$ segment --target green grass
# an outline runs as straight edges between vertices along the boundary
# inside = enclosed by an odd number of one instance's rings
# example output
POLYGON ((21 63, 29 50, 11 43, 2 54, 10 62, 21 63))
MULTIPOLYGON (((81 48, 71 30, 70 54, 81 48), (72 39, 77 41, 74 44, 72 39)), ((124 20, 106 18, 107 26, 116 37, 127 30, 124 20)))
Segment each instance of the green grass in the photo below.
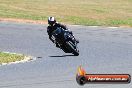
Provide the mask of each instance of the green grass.
POLYGON ((6 53, 0 52, 0 64, 5 63, 13 62, 23 60, 24 59, 24 55, 14 54, 6 53))
POLYGON ((46 21, 48 16, 54 16, 60 21, 64 23, 74 24, 85 25, 92 25, 111 26, 120 26, 124 25, 128 26, 132 26, 132 0, 0 0, 0 18, 15 18, 22 19, 39 20, 46 21))

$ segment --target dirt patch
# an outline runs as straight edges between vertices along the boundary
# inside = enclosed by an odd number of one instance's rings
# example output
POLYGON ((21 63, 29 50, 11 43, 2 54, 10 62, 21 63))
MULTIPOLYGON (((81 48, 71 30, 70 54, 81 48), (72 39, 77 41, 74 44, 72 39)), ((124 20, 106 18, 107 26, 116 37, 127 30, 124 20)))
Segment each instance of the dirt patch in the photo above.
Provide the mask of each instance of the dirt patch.
POLYGON ((45 21, 35 20, 37 21, 32 20, 22 19, 8 18, 0 18, 0 21, 11 22, 15 22, 24 23, 28 23, 41 24, 47 24, 47 22, 45 21))

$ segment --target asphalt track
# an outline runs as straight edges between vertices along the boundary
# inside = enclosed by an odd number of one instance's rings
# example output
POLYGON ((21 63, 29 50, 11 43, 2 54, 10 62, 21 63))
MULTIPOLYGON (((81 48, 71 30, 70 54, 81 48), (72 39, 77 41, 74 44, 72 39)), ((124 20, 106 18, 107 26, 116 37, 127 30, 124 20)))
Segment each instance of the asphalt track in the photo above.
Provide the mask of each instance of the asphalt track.
POLYGON ((0 66, 0 88, 132 88, 132 84, 97 84, 89 84, 85 85, 82 87, 77 84, 75 78, 78 66, 81 65, 83 66, 87 73, 104 73, 102 74, 109 73, 116 73, 114 74, 122 73, 126 73, 132 75, 132 29, 130 28, 118 28, 98 27, 76 26, 68 26, 73 32, 75 35, 80 41, 79 46, 78 44, 80 51, 80 55, 78 56, 72 56, 72 54, 66 54, 62 51, 54 46, 48 38, 46 31, 46 26, 48 25, 28 24, 12 23, 4 22, 0 22, 0 51, 6 51, 11 52, 20 53, 33 56, 38 57, 37 60, 31 62, 25 63, 15 64, 4 66, 0 66))

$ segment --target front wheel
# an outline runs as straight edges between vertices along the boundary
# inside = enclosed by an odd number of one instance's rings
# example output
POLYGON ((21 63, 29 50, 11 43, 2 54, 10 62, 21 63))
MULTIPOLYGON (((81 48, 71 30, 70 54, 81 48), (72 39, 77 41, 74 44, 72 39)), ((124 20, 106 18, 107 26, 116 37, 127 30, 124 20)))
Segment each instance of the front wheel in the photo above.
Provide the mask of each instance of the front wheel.
POLYGON ((73 53, 75 56, 79 56, 79 50, 77 46, 76 49, 73 53))
POLYGON ((68 41, 67 44, 70 48, 71 52, 72 50, 72 54, 74 54, 76 56, 80 55, 79 54, 79 50, 77 46, 78 45, 73 44, 71 41, 68 41))

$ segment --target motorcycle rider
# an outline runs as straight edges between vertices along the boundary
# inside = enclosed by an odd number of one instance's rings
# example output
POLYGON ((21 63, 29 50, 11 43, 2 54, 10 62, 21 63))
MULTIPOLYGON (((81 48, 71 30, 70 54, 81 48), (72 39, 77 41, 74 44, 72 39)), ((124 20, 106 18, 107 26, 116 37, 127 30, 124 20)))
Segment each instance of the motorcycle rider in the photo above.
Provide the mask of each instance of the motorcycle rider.
MULTIPOLYGON (((56 27, 60 27, 67 31, 69 31, 69 33, 73 35, 71 30, 70 32, 67 27, 64 25, 57 22, 56 21, 55 17, 50 17, 49 16, 48 21, 49 26, 47 28, 47 32, 49 36, 49 38, 52 42, 56 44, 56 47, 60 47, 59 46, 56 42, 57 41, 55 41, 51 38, 52 36, 52 32, 58 28, 56 27)), ((78 44, 79 42, 79 41, 75 39, 77 42, 78 44)))

